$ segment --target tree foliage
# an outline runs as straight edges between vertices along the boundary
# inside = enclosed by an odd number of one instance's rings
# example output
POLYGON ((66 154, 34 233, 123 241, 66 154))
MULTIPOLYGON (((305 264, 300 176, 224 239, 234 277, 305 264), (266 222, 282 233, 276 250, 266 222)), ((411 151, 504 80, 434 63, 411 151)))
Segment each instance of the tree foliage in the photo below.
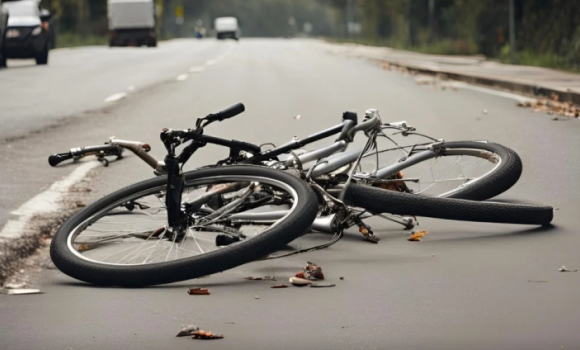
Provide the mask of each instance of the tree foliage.
MULTIPOLYGON (((400 47, 444 53, 467 54, 478 53, 493 57, 500 57, 509 51, 509 0, 351 0, 354 5, 354 20, 362 24, 362 32, 356 35, 358 39, 400 47)), ((220 16, 232 15, 238 18, 244 35, 273 37, 300 34, 305 22, 313 24, 312 36, 346 37, 346 8, 349 0, 155 0, 163 9, 163 14, 159 19, 161 32, 175 36, 192 35, 191 31, 196 21, 202 19, 206 28, 211 29, 213 19, 220 16), (175 20, 175 6, 184 6, 185 18, 184 30, 178 30, 175 20), (290 17, 295 19, 294 26, 289 21, 290 17)), ((570 62, 580 63, 580 0, 514 0, 517 46, 516 51, 555 56, 570 62)), ((107 15, 106 0, 42 0, 43 4, 54 11, 59 31, 74 32, 85 35, 105 35, 107 31, 107 15)))

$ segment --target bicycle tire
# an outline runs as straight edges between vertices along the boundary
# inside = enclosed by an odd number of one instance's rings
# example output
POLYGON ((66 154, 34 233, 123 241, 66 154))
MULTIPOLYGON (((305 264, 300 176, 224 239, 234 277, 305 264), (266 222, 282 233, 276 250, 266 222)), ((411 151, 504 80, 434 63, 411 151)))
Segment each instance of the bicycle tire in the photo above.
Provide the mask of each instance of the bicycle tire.
POLYGON ((461 141, 459 142, 448 142, 447 146, 451 145, 452 148, 474 148, 479 147, 483 149, 494 153, 501 157, 501 164, 491 173, 478 181, 474 184, 461 189, 443 198, 451 198, 482 201, 493 198, 503 193, 508 190, 516 184, 521 176, 523 170, 523 166, 520 156, 513 150, 500 144, 494 143, 487 143, 468 141, 461 141))
POLYGON ((109 286, 136 287, 169 283, 191 279, 227 270, 251 261, 255 261, 281 248, 299 236, 308 229, 316 217, 318 206, 316 195, 303 181, 296 177, 284 172, 263 167, 245 165, 237 165, 200 169, 184 173, 185 181, 190 181, 221 176, 252 176, 271 179, 285 183, 296 192, 297 203, 288 216, 265 232, 251 239, 208 253, 176 261, 139 265, 109 265, 87 261, 73 252, 68 244, 69 235, 81 224, 103 209, 126 198, 132 194, 166 184, 166 176, 143 181, 110 194, 83 209, 72 216, 60 227, 52 241, 50 251, 52 260, 59 270, 76 279, 96 285, 109 286))
POLYGON ((385 213, 400 215, 411 215, 451 220, 499 223, 537 225, 549 225, 553 218, 553 208, 549 206, 539 206, 491 202, 482 202, 459 199, 431 197, 385 190, 357 184, 352 184, 347 190, 345 197, 347 204, 362 208, 376 214, 385 213))
MULTIPOLYGON (((428 158, 406 166, 403 161, 396 171, 403 171, 425 161, 430 161, 433 157, 457 156, 463 154, 473 156, 473 151, 485 151, 478 156, 483 158, 487 156, 487 152, 491 152, 500 158, 499 164, 489 172, 480 177, 459 186, 455 189, 435 196, 441 198, 451 198, 472 200, 476 200, 480 201, 492 198, 508 190, 519 180, 523 168, 521 159, 517 153, 511 149, 502 145, 496 143, 467 141, 459 141, 455 142, 445 142, 445 149, 441 155, 431 152, 428 158)), ((381 178, 385 178, 390 175, 380 169, 376 175, 381 178)))

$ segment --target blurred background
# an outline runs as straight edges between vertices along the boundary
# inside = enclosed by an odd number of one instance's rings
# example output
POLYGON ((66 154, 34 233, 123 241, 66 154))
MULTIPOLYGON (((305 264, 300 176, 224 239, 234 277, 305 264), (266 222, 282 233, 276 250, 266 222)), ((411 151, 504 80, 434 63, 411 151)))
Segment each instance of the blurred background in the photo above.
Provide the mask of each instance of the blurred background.
MULTIPOLYGON (((311 36, 376 45, 382 45, 428 53, 466 55, 481 54, 487 57, 519 64, 544 66, 578 71, 580 60, 580 1, 568 0, 156 0, 157 19, 157 30, 160 38, 193 37, 197 26, 202 25, 210 35, 214 18, 222 16, 237 16, 244 36, 252 37, 311 36)), ((58 35, 57 47, 107 43, 107 2, 103 0, 42 0, 42 5, 54 13, 54 22, 58 35)))

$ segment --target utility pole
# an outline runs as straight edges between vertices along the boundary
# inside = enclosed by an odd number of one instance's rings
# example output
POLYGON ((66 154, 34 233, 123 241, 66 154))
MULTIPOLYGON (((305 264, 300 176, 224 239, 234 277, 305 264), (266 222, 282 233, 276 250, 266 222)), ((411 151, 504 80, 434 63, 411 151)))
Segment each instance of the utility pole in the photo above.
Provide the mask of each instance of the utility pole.
POLYGON ((406 37, 407 45, 410 46, 412 45, 412 35, 411 10, 411 4, 412 0, 406 0, 405 14, 406 24, 406 37))
POLYGON ((510 54, 512 63, 515 62, 516 43, 515 26, 515 17, 514 0, 509 0, 509 32, 510 50, 510 54))
POLYGON ((435 27, 434 29, 435 23, 435 17, 434 13, 435 9, 435 0, 429 0, 428 6, 429 20, 429 41, 433 41, 435 34, 435 27))

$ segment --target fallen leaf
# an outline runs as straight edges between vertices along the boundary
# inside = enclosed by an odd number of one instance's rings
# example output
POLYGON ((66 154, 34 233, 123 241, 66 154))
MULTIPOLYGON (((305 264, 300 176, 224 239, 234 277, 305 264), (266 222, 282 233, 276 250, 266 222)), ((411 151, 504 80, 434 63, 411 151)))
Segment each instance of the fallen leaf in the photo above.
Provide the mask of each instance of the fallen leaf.
POLYGON ((83 244, 79 246, 77 250, 80 252, 83 252, 89 250, 89 246, 87 244, 83 244))
POLYGON ((209 290, 206 288, 190 288, 188 292, 189 295, 210 295, 209 290))
POLYGON ((421 241, 421 238, 429 233, 426 231, 415 231, 417 232, 413 232, 411 236, 409 237, 408 241, 421 241))
POLYGON ((271 288, 287 288, 288 286, 284 284, 279 284, 271 286, 271 288))

